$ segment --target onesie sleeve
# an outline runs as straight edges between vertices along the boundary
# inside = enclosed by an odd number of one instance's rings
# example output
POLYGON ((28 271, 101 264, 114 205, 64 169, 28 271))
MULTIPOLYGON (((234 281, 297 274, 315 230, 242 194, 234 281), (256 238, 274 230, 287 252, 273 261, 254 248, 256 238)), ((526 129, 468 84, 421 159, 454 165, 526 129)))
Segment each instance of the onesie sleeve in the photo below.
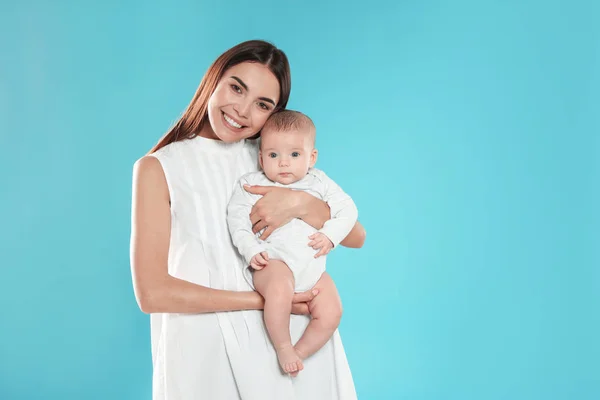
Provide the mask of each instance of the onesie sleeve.
POLYGON ((227 208, 227 221, 232 240, 234 244, 249 266, 253 256, 267 249, 253 232, 250 217, 249 217, 251 209, 255 202, 253 195, 247 192, 243 187, 244 184, 248 184, 248 178, 244 175, 236 184, 227 208))
POLYGON ((319 170, 314 171, 323 184, 323 200, 327 202, 330 208, 331 215, 331 219, 325 222, 324 227, 318 231, 327 236, 332 242, 335 247, 347 236, 354 226, 358 218, 358 210, 352 198, 342 190, 340 186, 338 185, 323 172, 319 170))

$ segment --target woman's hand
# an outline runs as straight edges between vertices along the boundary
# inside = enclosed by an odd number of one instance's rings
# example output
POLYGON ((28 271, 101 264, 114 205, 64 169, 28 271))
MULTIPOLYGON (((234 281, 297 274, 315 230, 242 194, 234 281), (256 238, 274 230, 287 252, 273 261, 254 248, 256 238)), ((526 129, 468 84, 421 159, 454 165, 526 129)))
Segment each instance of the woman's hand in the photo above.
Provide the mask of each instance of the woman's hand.
POLYGON ((292 300, 292 314, 303 315, 310 315, 309 307, 309 303, 318 295, 319 291, 318 289, 314 289, 301 293, 295 293, 292 300))
POLYGON ((247 192, 264 196, 256 202, 251 211, 250 217, 254 234, 264 229, 260 239, 265 240, 275 230, 301 215, 299 208, 300 202, 300 198, 304 193, 285 188, 266 186, 244 186, 247 192))

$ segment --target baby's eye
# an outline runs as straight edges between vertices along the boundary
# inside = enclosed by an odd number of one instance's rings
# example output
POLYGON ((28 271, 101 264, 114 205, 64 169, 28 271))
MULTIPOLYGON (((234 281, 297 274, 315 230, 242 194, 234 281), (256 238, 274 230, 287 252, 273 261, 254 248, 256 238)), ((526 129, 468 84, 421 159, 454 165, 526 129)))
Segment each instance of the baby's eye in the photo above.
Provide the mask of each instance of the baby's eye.
POLYGON ((277 154, 272 152, 273 153, 269 153, 268 156, 271 158, 276 158, 277 156, 277 154))
POLYGON ((298 152, 293 152, 292 155, 292 157, 299 157, 300 155, 300 153, 298 152))

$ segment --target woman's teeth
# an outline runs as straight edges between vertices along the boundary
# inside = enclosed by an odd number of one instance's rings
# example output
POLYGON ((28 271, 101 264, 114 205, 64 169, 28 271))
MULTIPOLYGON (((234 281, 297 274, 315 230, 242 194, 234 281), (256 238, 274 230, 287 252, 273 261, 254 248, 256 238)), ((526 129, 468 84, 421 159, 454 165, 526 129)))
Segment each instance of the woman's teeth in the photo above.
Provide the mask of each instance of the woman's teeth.
POLYGON ((227 123, 233 127, 238 128, 238 129, 242 127, 243 126, 237 123, 232 119, 225 114, 224 113, 224 118, 227 122, 227 123))

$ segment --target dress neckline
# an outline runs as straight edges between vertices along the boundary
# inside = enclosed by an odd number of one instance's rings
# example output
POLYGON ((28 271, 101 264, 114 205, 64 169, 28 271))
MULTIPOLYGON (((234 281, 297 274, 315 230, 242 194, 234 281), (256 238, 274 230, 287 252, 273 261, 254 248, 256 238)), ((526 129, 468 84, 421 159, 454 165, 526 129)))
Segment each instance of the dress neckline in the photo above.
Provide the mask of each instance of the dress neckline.
POLYGON ((196 136, 193 138, 185 140, 195 148, 201 151, 203 150, 212 152, 217 153, 227 153, 233 150, 239 149, 243 147, 246 141, 246 139, 235 142, 229 143, 224 142, 220 140, 210 139, 200 136, 196 136))

